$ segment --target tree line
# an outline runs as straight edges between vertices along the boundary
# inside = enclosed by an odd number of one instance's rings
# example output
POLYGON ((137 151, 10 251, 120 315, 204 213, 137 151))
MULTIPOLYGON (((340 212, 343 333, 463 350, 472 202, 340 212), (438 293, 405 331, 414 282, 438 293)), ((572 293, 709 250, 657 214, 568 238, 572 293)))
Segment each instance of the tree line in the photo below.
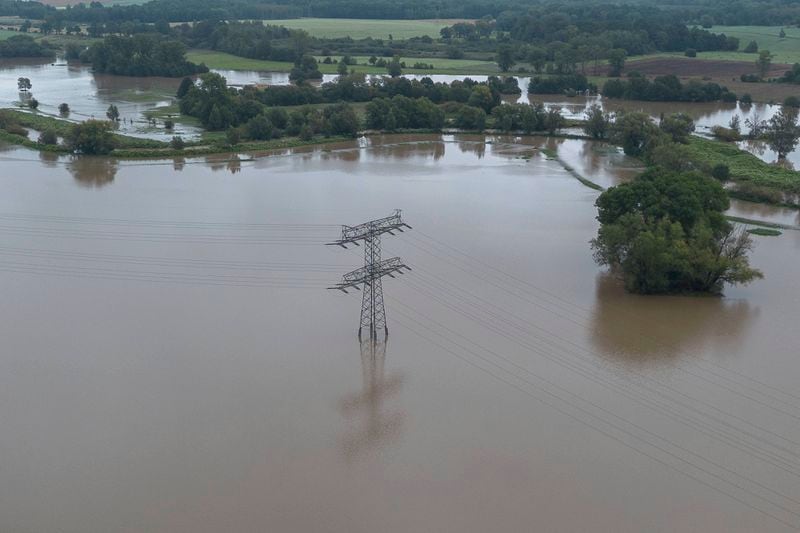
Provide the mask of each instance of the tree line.
POLYGON ((185 56, 186 48, 180 41, 172 40, 159 35, 138 34, 131 37, 123 36, 106 36, 103 41, 95 42, 79 55, 82 62, 91 63, 93 70, 102 73, 130 76, 155 76, 178 77, 207 72, 208 68, 202 64, 198 65, 187 60, 185 56))

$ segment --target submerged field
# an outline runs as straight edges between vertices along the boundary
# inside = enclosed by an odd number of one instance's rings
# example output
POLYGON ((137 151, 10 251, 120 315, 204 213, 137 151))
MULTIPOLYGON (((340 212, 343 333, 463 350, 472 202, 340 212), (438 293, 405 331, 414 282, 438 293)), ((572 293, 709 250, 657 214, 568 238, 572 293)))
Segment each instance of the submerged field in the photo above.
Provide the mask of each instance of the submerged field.
POLYGON ((337 38, 350 37, 354 39, 372 38, 379 39, 405 39, 424 36, 438 37, 441 28, 454 24, 459 20, 391 20, 357 19, 305 18, 298 19, 264 20, 265 24, 284 26, 288 28, 305 30, 314 37, 325 38, 337 38))
MULTIPOLYGON (((246 70, 274 72, 289 72, 293 66, 291 62, 269 61, 244 58, 222 52, 195 49, 188 52, 186 57, 191 61, 198 63, 205 63, 209 68, 227 70, 246 70)), ((500 72, 495 62, 467 59, 427 58, 400 58, 410 66, 417 62, 434 65, 434 69, 419 69, 405 68, 403 73, 428 74, 461 74, 465 75, 496 74, 500 72)), ((351 70, 368 74, 387 74, 386 68, 373 66, 366 64, 368 57, 356 57, 360 64, 350 66, 351 70)), ((319 67, 322 74, 337 74, 337 64, 325 64, 320 62, 319 67)))

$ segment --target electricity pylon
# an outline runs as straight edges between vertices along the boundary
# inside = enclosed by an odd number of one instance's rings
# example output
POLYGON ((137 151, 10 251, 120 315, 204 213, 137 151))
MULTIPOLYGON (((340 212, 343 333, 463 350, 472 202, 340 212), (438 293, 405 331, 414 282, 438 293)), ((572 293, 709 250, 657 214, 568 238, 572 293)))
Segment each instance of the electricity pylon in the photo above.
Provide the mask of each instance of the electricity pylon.
POLYGON ((327 244, 347 248, 347 243, 359 246, 359 241, 364 241, 364 266, 344 275, 341 282, 328 289, 336 289, 347 293, 348 288, 359 290, 363 285, 361 314, 358 338, 362 339, 362 331, 366 328, 369 332, 369 339, 377 340, 379 330, 384 330, 384 336, 388 336, 388 332, 382 286, 382 276, 394 277, 395 273, 402 274, 404 269, 411 270, 398 256, 381 261, 381 234, 388 233, 393 236, 395 231, 402 232, 404 228, 412 228, 401 220, 401 210, 395 210, 391 216, 352 226, 343 225, 341 239, 327 244))

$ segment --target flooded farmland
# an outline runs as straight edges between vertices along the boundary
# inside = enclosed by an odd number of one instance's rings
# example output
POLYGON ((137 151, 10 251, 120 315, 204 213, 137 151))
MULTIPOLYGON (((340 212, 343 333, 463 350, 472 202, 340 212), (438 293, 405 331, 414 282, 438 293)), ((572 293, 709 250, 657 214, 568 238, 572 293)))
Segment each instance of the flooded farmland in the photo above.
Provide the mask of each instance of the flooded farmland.
MULTIPOLYGON (((728 289, 724 297, 646 297, 631 295, 593 263, 588 242, 596 233, 595 191, 582 185, 564 165, 606 186, 631 178, 636 164, 609 147, 585 141, 532 138, 432 135, 379 137, 295 151, 178 160, 130 161, 45 155, 11 146, 0 147, 0 266, 2 351, 0 355, 0 530, 44 533, 322 531, 440 532, 607 531, 791 532, 800 528, 800 364, 794 327, 800 316, 800 231, 788 230, 778 237, 757 237, 752 262, 766 277, 746 287, 728 289), (340 227, 387 215, 398 207, 413 230, 383 239, 383 257, 400 256, 414 271, 384 282, 390 335, 387 343, 365 348, 356 340, 360 295, 325 290, 362 262, 362 250, 324 246, 339 236, 340 227)), ((758 206, 758 218, 798 225, 797 212, 758 206)), ((731 211, 744 216, 751 205, 739 203, 731 211)))
MULTIPOLYGON (((201 133, 199 128, 178 121, 174 130, 165 130, 162 123, 154 126, 147 121, 145 113, 175 103, 174 95, 180 80, 172 78, 136 78, 95 74, 89 66, 58 60, 54 63, 39 61, 0 61, 0 106, 11 107, 21 105, 23 98, 16 89, 17 77, 28 77, 34 84, 32 93, 40 102, 39 111, 54 116, 58 114, 58 105, 64 101, 71 106, 70 118, 79 121, 91 118, 104 118, 109 105, 113 103, 118 106, 123 121, 119 124, 119 132, 139 137, 168 140, 174 135, 180 135, 188 139, 196 138, 201 133)), ((655 118, 676 111, 674 103, 618 101, 595 97, 561 97, 554 95, 527 95, 530 77, 516 77, 522 93, 517 96, 505 96, 505 101, 522 103, 541 102, 550 107, 558 107, 566 118, 581 119, 591 105, 597 104, 612 112, 623 110, 646 112, 655 118)), ((698 134, 709 136, 712 126, 727 126, 733 116, 738 116, 744 129, 746 119, 769 120, 781 106, 768 104, 680 103, 680 111, 689 114, 695 121, 698 134)), ((214 70, 223 75, 231 86, 240 87, 247 85, 285 85, 290 83, 288 72, 214 70)), ((761 141, 740 142, 740 147, 768 162, 776 162, 777 156, 761 141)), ((466 77, 453 75, 429 75, 434 81, 450 83, 466 77)), ((800 168, 800 152, 794 150, 786 159, 796 168, 800 168)), ((336 75, 324 75, 322 83, 335 80, 336 75)), ((485 81, 487 76, 470 76, 477 81, 485 81)), ((422 79, 424 75, 405 75, 411 79, 422 79)))

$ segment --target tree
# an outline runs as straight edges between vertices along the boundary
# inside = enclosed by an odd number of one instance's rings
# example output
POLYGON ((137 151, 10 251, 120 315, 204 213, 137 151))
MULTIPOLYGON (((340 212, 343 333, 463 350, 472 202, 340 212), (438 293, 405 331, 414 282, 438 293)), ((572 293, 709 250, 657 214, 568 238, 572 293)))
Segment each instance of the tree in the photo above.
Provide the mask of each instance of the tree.
POLYGON ((176 93, 177 98, 183 98, 189 91, 195 85, 193 80, 189 77, 184 77, 181 81, 176 93))
POLYGON ((237 128, 231 127, 226 130, 226 141, 229 146, 233 146, 238 145, 241 139, 241 131, 237 128))
POLYGON ((39 103, 39 102, 36 98, 32 97, 27 102, 27 106, 31 109, 35 110, 38 109, 39 103))
POLYGON ((794 150, 800 139, 800 128, 797 123, 798 117, 798 109, 789 107, 783 106, 779 112, 770 119, 764 133, 765 138, 770 149, 777 153, 779 161, 785 159, 788 154, 794 150))
POLYGON ((348 73, 348 65, 343 58, 339 63, 337 67, 337 72, 339 76, 346 76, 348 73))
POLYGON ((253 140, 268 140, 273 137, 274 127, 270 120, 265 115, 258 115, 252 119, 245 125, 247 137, 253 140))
POLYGON ((616 119, 611 128, 611 138, 614 143, 622 146, 625 154, 633 156, 640 156, 645 152, 649 144, 658 138, 659 130, 647 114, 636 112, 620 114, 616 119))
POLYGON ((19 77, 17 82, 18 90, 22 92, 28 92, 32 88, 32 84, 29 78, 25 77, 19 77))
POLYGON ((757 53, 759 48, 758 44, 755 40, 751 40, 745 47, 743 50, 744 53, 757 53))
POLYGON ((402 73, 402 69, 399 57, 398 56, 394 56, 391 61, 387 65, 387 70, 388 74, 392 77, 399 77, 402 73))
POLYGON ((616 48, 610 51, 609 54, 608 61, 610 68, 609 76, 614 77, 619 77, 621 74, 624 67, 627 56, 626 49, 616 48))
POLYGON ((471 92, 467 104, 470 106, 482 108, 487 113, 491 111, 495 104, 494 98, 491 89, 485 85, 476 85, 471 92))
POLYGON ((779 33, 779 39, 780 37, 782 39, 786 37, 786 33, 784 29, 782 27, 779 33))
POLYGON ((114 149, 116 142, 111 130, 111 123, 106 121, 101 121, 92 119, 72 126, 67 136, 67 144, 75 153, 90 155, 101 155, 110 153, 114 149))
POLYGON ((725 220, 723 212, 729 205, 728 197, 719 182, 694 172, 676 172, 654 167, 633 181, 608 189, 597 199, 598 219, 601 224, 597 237, 592 241, 595 260, 620 275, 629 291, 647 294, 679 292, 721 292, 726 284, 744 284, 764 276, 749 266, 748 256, 752 243, 748 234, 725 220))
POLYGON ((693 119, 685 113, 673 113, 662 118, 659 126, 661 130, 672 138, 673 142, 682 143, 684 144, 688 142, 688 138, 691 133, 695 131, 695 125, 693 119))
POLYGON ((774 56, 770 52, 769 50, 762 50, 759 52, 759 56, 755 63, 759 71, 761 77, 764 78, 768 75, 771 67, 771 62, 774 56))
POLYGON ((50 128, 43 130, 38 139, 38 144, 49 145, 56 145, 58 141, 58 135, 53 129, 50 128))
POLYGON ((603 111, 601 106, 597 104, 593 104, 586 112, 586 120, 583 128, 585 133, 595 139, 603 139, 607 134, 609 126, 609 120, 607 116, 603 111))
POLYGON ((175 150, 183 150, 185 146, 185 142, 182 137, 178 136, 173 136, 170 142, 170 147, 175 150))
POLYGON ((461 105, 456 110, 454 118, 454 124, 457 128, 469 130, 475 130, 482 131, 485 127, 487 114, 482 108, 466 105, 461 105))
POLYGON ((111 121, 118 122, 120 118, 120 114, 118 109, 115 104, 111 104, 108 108, 106 112, 107 118, 111 121))
POLYGON ((514 58, 513 48, 509 45, 503 45, 498 48, 497 55, 497 63, 499 67, 503 72, 507 72, 515 63, 514 58))
POLYGON ((59 114, 63 117, 64 117, 68 116, 70 112, 70 108, 68 104, 66 103, 62 103, 58 105, 59 114))

